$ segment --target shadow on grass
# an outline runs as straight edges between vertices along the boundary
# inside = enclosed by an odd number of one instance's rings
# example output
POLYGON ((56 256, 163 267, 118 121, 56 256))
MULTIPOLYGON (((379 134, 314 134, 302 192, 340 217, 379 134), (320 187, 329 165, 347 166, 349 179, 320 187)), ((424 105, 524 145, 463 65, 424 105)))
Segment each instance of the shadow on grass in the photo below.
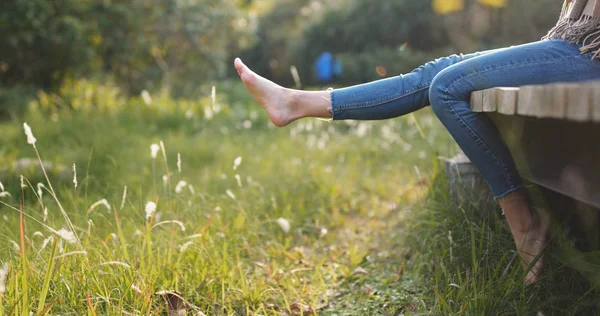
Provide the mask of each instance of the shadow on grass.
POLYGON ((531 286, 525 286, 522 281, 525 274, 514 246, 510 231, 497 204, 493 201, 481 204, 476 197, 465 199, 466 203, 461 203, 451 198, 447 176, 439 176, 432 182, 429 194, 412 217, 398 223, 394 229, 404 232, 404 236, 381 244, 394 254, 384 258, 375 254, 367 256, 361 265, 370 274, 351 276, 342 284, 335 307, 328 314, 349 315, 401 315, 405 314, 480 315, 600 315, 600 253, 595 242, 580 243, 581 237, 574 236, 573 216, 565 216, 564 211, 556 213, 556 206, 568 207, 568 203, 558 204, 557 199, 535 188, 532 193, 536 207, 552 208, 554 216, 554 221, 550 244, 545 255, 545 271, 541 281, 531 286))

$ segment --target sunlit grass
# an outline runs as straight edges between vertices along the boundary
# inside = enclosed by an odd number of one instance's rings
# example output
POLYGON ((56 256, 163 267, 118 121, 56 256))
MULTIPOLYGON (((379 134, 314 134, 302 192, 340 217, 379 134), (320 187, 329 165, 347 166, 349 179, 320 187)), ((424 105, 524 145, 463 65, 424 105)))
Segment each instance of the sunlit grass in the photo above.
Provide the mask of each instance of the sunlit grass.
MULTIPOLYGON (((286 129, 273 129, 239 86, 223 84, 223 90, 207 88, 207 97, 198 101, 175 101, 164 95, 148 95, 128 100, 113 94, 92 107, 74 93, 78 108, 65 110, 44 99, 25 117, 37 139, 35 143, 42 160, 53 163, 46 178, 38 166, 0 171, 7 194, 0 199, 0 218, 5 228, 0 235, 0 268, 7 267, 6 287, 1 296, 0 315, 38 313, 81 315, 134 315, 164 313, 169 299, 182 297, 189 312, 210 315, 279 315, 283 314, 394 315, 400 313, 479 314, 502 309, 508 315, 531 312, 547 305, 539 299, 542 287, 527 290, 521 283, 522 272, 512 250, 512 241, 502 219, 490 204, 490 216, 482 218, 472 205, 460 205, 449 198, 439 158, 453 154, 455 145, 428 109, 414 116, 382 122, 331 123, 306 119, 286 129), (21 192, 19 176, 23 172, 26 186, 21 192), (73 163, 77 172, 74 182, 73 163)), ((16 160, 37 155, 23 132, 22 122, 2 123, 4 137, 0 141, 0 160, 9 167, 16 160)), ((590 304, 590 298, 573 288, 582 304, 590 304)))

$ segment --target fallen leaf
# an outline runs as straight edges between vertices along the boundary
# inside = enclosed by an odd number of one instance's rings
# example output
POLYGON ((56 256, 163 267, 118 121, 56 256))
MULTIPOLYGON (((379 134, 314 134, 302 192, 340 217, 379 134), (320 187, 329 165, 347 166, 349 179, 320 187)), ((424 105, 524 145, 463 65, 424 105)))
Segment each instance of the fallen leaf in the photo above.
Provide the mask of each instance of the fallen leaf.
POLYGON ((361 267, 357 267, 351 274, 351 276, 356 275, 362 274, 363 275, 368 275, 369 273, 368 271, 361 267))

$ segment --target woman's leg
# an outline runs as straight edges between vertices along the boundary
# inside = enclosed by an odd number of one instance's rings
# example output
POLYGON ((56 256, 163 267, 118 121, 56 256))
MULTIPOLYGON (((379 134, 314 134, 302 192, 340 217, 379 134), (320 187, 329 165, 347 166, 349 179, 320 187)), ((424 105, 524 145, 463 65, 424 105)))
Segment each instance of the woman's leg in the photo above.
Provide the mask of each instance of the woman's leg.
MULTIPOLYGON (((590 55, 581 55, 577 46, 560 40, 551 40, 516 46, 470 59, 444 69, 433 80, 429 93, 431 105, 435 113, 465 153, 477 167, 489 185, 504 211, 522 259, 529 265, 541 252, 546 242, 547 224, 539 222, 530 210, 524 193, 522 189, 523 185, 509 151, 492 121, 483 113, 472 112, 469 107, 470 94, 474 91, 500 86, 518 87, 523 85, 581 81, 596 79, 600 79, 600 61, 592 60, 590 55)), ((538 260, 525 280, 529 282, 536 280, 542 262, 538 260)))
POLYGON ((442 70, 455 64, 474 57, 489 53, 494 51, 487 51, 464 55, 453 55, 430 62, 412 71, 411 73, 360 85, 332 91, 303 91, 284 88, 256 74, 250 69, 238 58, 234 64, 243 82, 250 93, 267 112, 272 122, 277 126, 284 126, 300 118, 311 117, 341 119, 356 119, 363 120, 392 118, 406 114, 422 108, 429 104, 429 85, 437 74, 442 70))

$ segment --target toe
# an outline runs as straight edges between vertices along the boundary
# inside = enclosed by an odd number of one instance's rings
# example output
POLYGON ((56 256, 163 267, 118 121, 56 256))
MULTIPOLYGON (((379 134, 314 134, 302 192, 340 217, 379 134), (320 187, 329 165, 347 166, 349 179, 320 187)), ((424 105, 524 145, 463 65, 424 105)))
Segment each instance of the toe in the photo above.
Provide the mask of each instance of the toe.
POLYGON ((242 73, 245 67, 245 66, 240 58, 236 58, 234 62, 234 65, 236 69, 237 69, 240 74, 242 73))

